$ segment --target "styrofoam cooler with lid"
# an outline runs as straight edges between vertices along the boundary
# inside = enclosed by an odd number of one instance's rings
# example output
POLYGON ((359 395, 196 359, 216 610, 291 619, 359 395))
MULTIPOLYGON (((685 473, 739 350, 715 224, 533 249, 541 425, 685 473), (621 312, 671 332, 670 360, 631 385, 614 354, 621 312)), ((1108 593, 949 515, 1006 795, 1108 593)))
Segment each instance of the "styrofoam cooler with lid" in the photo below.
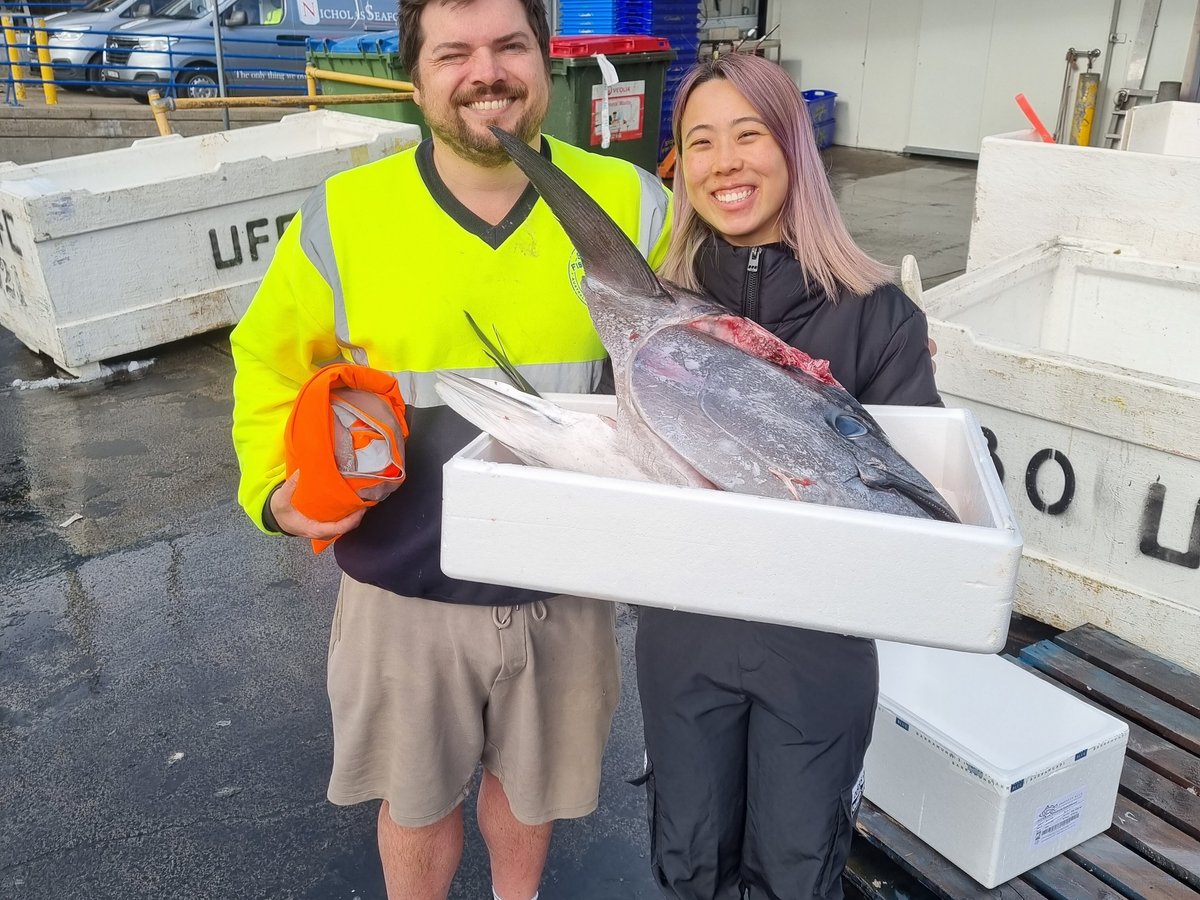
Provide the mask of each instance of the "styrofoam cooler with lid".
POLYGON ((879 641, 880 690, 872 741, 865 760, 865 797, 985 887, 991 889, 1107 829, 1111 823, 1128 734, 1128 725, 1001 657, 879 641))

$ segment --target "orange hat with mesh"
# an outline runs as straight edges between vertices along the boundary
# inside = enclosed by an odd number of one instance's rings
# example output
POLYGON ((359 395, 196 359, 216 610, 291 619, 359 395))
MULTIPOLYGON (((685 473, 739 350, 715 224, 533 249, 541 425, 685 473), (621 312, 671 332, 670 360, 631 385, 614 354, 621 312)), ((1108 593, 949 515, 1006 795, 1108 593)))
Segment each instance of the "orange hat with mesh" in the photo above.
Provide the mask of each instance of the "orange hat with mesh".
MULTIPOLYGON (((394 375, 369 368, 345 363, 324 367, 301 388, 285 429, 285 458, 287 474, 303 471, 292 501, 296 509, 313 520, 332 522, 379 502, 404 482, 404 441, 408 435, 404 401, 394 375)), ((314 551, 319 553, 333 541, 312 540, 314 551)))

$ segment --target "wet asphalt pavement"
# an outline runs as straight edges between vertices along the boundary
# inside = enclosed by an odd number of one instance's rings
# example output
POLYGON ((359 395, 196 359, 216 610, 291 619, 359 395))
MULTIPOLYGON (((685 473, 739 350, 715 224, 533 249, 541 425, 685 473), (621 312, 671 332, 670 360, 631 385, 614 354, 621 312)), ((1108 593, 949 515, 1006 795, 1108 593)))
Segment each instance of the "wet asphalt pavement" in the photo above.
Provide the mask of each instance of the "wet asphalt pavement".
MULTIPOLYGON (((237 468, 229 437, 232 367, 224 331, 135 355, 154 364, 101 383, 15 388, 56 374, 0 328, 0 898, 23 900, 173 898, 301 898, 319 900, 384 897, 374 838, 375 804, 336 808, 324 799, 332 743, 323 668, 337 577, 332 557, 315 557, 302 542, 261 536, 235 504, 237 468)), ((641 770, 641 722, 633 683, 631 617, 621 608, 624 689, 606 759, 600 811, 583 820, 559 824, 541 892, 542 900, 648 900, 658 896, 647 871, 644 793, 624 782, 641 770)), ((451 898, 491 898, 486 856, 470 811, 466 851, 451 898)))

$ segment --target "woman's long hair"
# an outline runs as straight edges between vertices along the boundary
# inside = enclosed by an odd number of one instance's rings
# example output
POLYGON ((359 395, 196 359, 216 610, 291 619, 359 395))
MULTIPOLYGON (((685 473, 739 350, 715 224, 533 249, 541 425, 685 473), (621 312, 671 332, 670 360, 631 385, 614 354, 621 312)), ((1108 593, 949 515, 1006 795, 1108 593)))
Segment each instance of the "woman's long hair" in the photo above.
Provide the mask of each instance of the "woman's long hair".
MULTIPOLYGON (((692 91, 699 85, 715 79, 727 80, 757 111, 784 154, 790 186, 780 213, 781 241, 791 249, 808 278, 819 284, 834 303, 844 294, 861 297, 893 279, 892 269, 874 260, 858 247, 845 227, 831 191, 803 98, 793 81, 779 66, 760 57, 737 52, 699 63, 684 78, 677 92, 672 119, 673 136, 678 157, 675 173, 682 173, 686 155, 681 132, 682 116, 692 91)), ((677 177, 673 199, 674 228, 660 274, 690 289, 697 290, 696 256, 713 229, 695 212, 681 177, 677 177)))

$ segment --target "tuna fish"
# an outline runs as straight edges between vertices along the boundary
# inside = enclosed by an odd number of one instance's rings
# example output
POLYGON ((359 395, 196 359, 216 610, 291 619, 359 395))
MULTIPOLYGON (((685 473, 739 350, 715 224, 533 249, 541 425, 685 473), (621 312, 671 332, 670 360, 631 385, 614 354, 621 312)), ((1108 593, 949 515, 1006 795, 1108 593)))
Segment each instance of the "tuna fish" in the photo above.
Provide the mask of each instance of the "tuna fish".
POLYGON ((827 363, 796 350, 749 320, 731 315, 713 299, 659 279, 627 237, 580 187, 523 142, 493 127, 499 141, 548 204, 581 256, 585 273, 583 290, 591 317, 613 363, 617 398, 616 445, 607 445, 653 481, 683 485, 709 484, 730 491, 950 521, 959 519, 933 486, 892 447, 879 425, 831 376, 827 363))

